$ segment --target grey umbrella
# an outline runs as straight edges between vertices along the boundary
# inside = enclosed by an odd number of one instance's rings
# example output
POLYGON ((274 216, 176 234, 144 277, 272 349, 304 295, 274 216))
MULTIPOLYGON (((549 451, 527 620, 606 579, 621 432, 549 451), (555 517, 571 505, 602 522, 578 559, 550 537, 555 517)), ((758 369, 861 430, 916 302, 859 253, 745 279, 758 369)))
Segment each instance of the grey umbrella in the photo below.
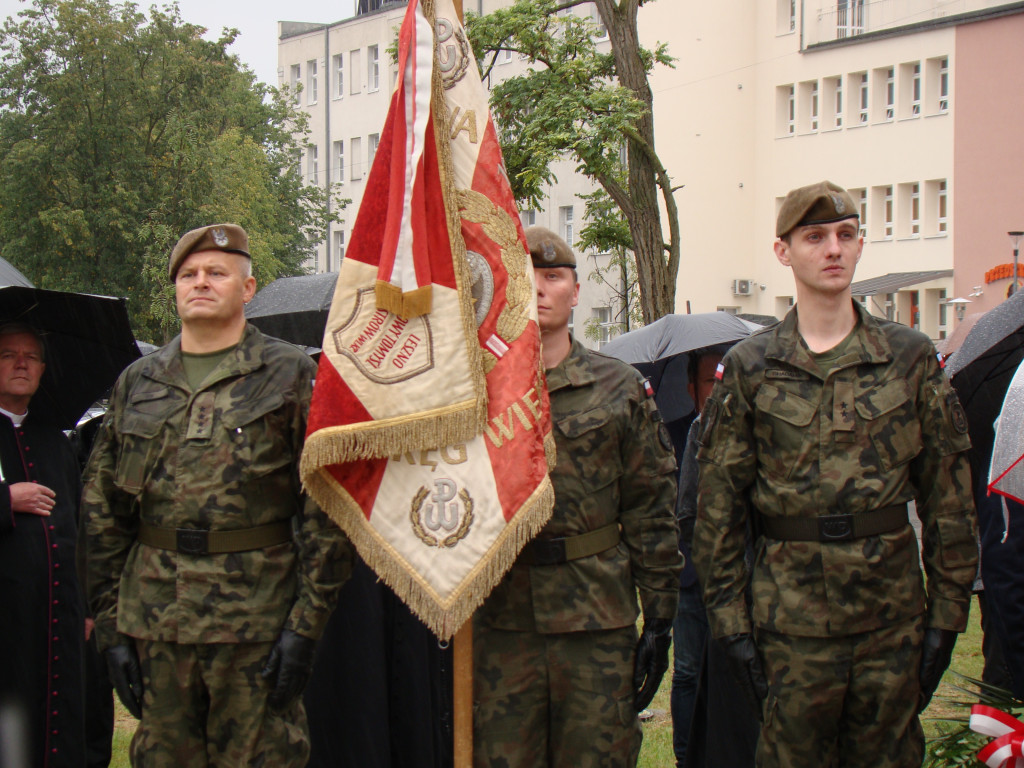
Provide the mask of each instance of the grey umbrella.
POLYGON ((31 281, 8 261, 0 257, 0 286, 13 286, 34 287, 31 281))
POLYGON ((1017 369, 1007 389, 995 428, 995 432, 988 478, 988 489, 1024 503, 1024 362, 1017 369))
POLYGON ((724 349, 762 327, 725 312, 713 312, 694 314, 674 314, 663 317, 647 326, 621 335, 602 347, 601 352, 631 364, 649 378, 654 389, 656 401, 666 423, 688 416, 694 410, 694 405, 686 390, 687 379, 688 353, 701 349, 719 347, 724 349))
POLYGON ((247 319, 265 333, 301 346, 316 348, 321 348, 329 310, 332 301, 338 273, 332 272, 312 275, 279 278, 261 289, 246 307, 245 314, 247 319))

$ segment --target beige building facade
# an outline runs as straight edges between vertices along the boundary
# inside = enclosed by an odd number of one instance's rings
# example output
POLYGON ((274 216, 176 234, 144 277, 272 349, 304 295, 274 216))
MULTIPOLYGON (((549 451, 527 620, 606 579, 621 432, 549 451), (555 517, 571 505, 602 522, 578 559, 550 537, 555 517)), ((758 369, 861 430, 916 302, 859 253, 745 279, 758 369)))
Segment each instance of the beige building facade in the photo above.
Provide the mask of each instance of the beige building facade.
POLYGON ((985 273, 1007 260, 1011 248, 1005 232, 1023 228, 1020 143, 1013 138, 1021 117, 1021 3, 920 0, 771 1, 727 0, 714 4, 683 1, 646 5, 640 15, 644 41, 667 40, 678 67, 657 72, 652 79, 658 147, 677 184, 684 242, 677 292, 677 312, 720 310, 782 316, 792 304, 792 278, 773 256, 774 219, 787 190, 826 178, 847 187, 860 203, 865 246, 853 292, 872 312, 917 327, 937 340, 953 332, 959 307, 968 314, 989 309, 1004 297, 1010 279, 985 283, 985 273))

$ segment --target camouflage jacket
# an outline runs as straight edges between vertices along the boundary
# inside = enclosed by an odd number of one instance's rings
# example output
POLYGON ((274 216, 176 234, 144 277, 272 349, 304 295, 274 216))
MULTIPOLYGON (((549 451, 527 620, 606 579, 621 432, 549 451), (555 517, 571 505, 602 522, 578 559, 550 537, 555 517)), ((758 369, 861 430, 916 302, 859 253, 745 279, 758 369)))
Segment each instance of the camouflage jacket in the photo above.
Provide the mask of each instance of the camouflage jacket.
POLYGON ((905 326, 871 317, 858 306, 859 323, 845 350, 822 381, 819 365, 799 338, 795 308, 778 326, 758 333, 736 345, 724 359, 724 373, 703 411, 699 455, 701 475, 693 554, 702 581, 712 630, 716 637, 750 631, 751 624, 777 632, 808 636, 846 635, 888 626, 926 611, 926 626, 963 630, 978 556, 967 452, 969 444, 965 414, 939 366, 933 345, 924 335, 905 326), (755 543, 755 562, 750 576, 742 563, 748 520, 752 515, 811 517, 841 513, 854 515, 914 500, 922 525, 922 545, 927 587, 922 583, 916 537, 911 525, 880 535, 831 543, 782 541, 761 536, 755 543), (749 577, 753 594, 752 617, 744 604, 743 591, 749 577))
POLYGON ((351 550, 347 538, 301 490, 296 468, 304 438, 315 365, 303 352, 247 326, 241 342, 195 392, 191 391, 182 365, 179 336, 160 350, 133 363, 118 379, 86 470, 82 509, 87 548, 87 589, 101 649, 116 642, 116 632, 144 639, 186 643, 273 641, 283 626, 317 639, 350 567, 351 550), (135 542, 139 521, 165 528, 244 529, 292 518, 294 541, 242 553, 194 555, 149 547, 135 542))
POLYGON ((670 439, 652 399, 646 395, 641 377, 630 365, 587 350, 575 339, 568 357, 546 373, 558 460, 551 476, 555 494, 555 510, 539 537, 571 537, 618 522, 622 541, 605 552, 556 565, 530 566, 517 561, 480 609, 480 619, 494 628, 555 633, 631 626, 637 619, 637 589, 646 618, 673 618, 676 608, 678 576, 681 567, 674 516, 675 466, 670 439))

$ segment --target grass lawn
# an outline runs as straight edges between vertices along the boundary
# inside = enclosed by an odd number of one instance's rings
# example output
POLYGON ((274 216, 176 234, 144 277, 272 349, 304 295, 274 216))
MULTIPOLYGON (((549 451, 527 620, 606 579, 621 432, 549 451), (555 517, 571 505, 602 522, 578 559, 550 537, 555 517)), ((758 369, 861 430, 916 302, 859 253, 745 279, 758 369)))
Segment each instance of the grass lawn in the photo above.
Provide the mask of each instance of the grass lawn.
MULTIPOLYGON (((674 762, 669 697, 671 682, 671 670, 667 674, 650 708, 654 713, 654 717, 643 724, 644 739, 638 766, 642 768, 673 768, 674 762)), ((959 638, 950 669, 976 679, 981 677, 983 662, 981 647, 980 613, 976 599, 973 599, 970 619, 967 631, 959 638)), ((129 764, 127 756, 128 745, 136 722, 121 706, 116 700, 116 716, 112 768, 127 768, 129 764)), ((950 705, 948 699, 955 699, 959 696, 944 682, 923 716, 925 732, 930 736, 935 734, 939 725, 935 718, 942 718, 957 712, 956 708, 950 705)))

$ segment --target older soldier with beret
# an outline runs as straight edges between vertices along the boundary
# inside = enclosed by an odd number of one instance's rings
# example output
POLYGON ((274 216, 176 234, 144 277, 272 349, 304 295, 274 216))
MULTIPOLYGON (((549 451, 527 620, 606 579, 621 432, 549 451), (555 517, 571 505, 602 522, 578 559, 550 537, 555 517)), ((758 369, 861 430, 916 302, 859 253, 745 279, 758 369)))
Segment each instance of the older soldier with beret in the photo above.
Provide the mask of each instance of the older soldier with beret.
POLYGON ((693 552, 704 587, 711 630, 726 645, 733 668, 763 719, 757 757, 758 766, 920 766, 924 741, 919 719, 950 660, 957 633, 964 630, 977 559, 965 416, 939 365, 930 339, 909 327, 873 317, 851 298, 851 282, 862 251, 857 205, 845 190, 827 181, 790 191, 778 215, 774 249, 779 262, 793 270, 798 302, 780 324, 738 343, 725 357, 723 371, 702 416, 700 494, 693 552), (752 574, 743 566, 747 521, 759 529, 752 574), (922 523, 923 576, 907 506, 913 500, 922 523), (749 580, 754 595, 749 609, 743 592, 749 580))
POLYGON ((586 349, 569 334, 569 319, 579 294, 574 253, 562 239, 544 227, 526 229, 536 279, 539 322, 558 460, 551 474, 556 504, 550 521, 525 549, 476 615, 474 693, 475 765, 514 768, 575 768, 635 766, 642 738, 636 714, 650 702, 667 667, 671 625, 676 609, 680 561, 674 517, 675 467, 670 438, 640 375, 630 366, 586 349), (636 628, 638 590, 645 624, 638 642, 636 628))
POLYGON ((301 491, 296 469, 304 437, 315 365, 300 349, 264 335, 244 321, 244 305, 255 293, 246 232, 234 224, 218 224, 186 232, 171 252, 169 267, 183 332, 168 345, 128 367, 117 382, 86 471, 83 509, 87 548, 87 587, 99 646, 105 653, 117 693, 130 712, 141 719, 131 744, 132 766, 303 766, 309 756, 308 732, 300 695, 311 668, 315 644, 349 568, 350 549, 346 538, 301 491))

